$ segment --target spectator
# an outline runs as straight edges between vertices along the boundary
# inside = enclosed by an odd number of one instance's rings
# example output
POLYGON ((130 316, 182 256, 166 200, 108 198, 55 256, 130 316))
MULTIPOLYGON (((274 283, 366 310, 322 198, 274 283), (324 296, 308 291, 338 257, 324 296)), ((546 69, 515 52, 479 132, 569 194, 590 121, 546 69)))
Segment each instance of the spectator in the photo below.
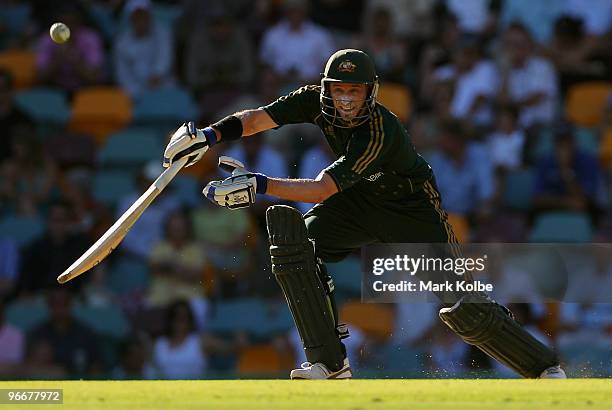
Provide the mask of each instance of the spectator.
POLYGON ((330 35, 327 30, 308 21, 308 2, 304 0, 286 0, 284 11, 284 18, 277 24, 267 30, 264 34, 259 56, 261 63, 271 68, 275 73, 283 78, 285 86, 289 87, 298 84, 317 82, 320 74, 327 59, 334 51, 334 46, 330 35))
POLYGON ((21 376, 30 379, 52 380, 54 379, 58 380, 65 379, 70 376, 66 369, 54 356, 54 352, 50 340, 44 339, 39 340, 33 340, 29 345, 27 349, 27 356, 25 361, 16 373, 21 376))
POLYGON ((440 151, 432 155, 429 161, 434 171, 443 202, 443 206, 447 211, 464 215, 481 217, 489 215, 491 203, 495 193, 495 188, 493 176, 493 170, 485 148, 479 144, 469 141, 460 123, 449 121, 442 126, 440 138, 440 151))
POLYGON ((151 11, 152 6, 150 0, 129 0, 125 6, 125 13, 129 20, 129 26, 119 33, 114 47, 114 61, 116 81, 131 97, 138 97, 144 90, 173 84, 173 75, 172 68, 174 51, 173 51, 171 34, 166 28, 154 21, 151 11))
POLYGON ((582 20, 578 18, 564 15, 556 19, 554 27, 554 35, 545 50, 546 54, 556 66, 560 76, 560 85, 563 95, 572 84, 582 81, 604 79, 610 71, 606 64, 606 58, 598 48, 597 42, 593 38, 589 38, 585 32, 582 20))
POLYGON ((147 358, 150 353, 150 349, 140 336, 134 335, 123 343, 120 349, 120 364, 112 371, 112 378, 116 380, 143 379, 150 380, 156 378, 155 370, 147 358))
POLYGON ((105 59, 103 45, 100 35, 83 24, 83 17, 77 7, 73 5, 64 5, 57 14, 57 21, 62 21, 70 27, 71 33, 70 39, 64 44, 55 44, 46 31, 40 36, 36 63, 39 80, 44 84, 59 87, 71 92, 81 87, 99 83, 103 78, 103 70, 105 59))
POLYGON ((25 355, 25 337, 21 330, 10 323, 6 322, 4 312, 5 304, 4 300, 0 300, 0 375, 4 377, 8 376, 17 371, 17 367, 22 363, 25 355))
POLYGON ((14 96, 14 83, 12 75, 6 70, 0 67, 0 128, 3 134, 0 140, 0 165, 11 156, 11 152, 13 143, 15 129, 21 128, 25 125, 32 122, 28 115, 15 105, 14 96))
POLYGON ((495 32, 497 21, 497 11, 494 6, 500 2, 488 0, 445 0, 445 4, 449 11, 458 18, 459 25, 462 31, 466 33, 481 35, 489 35, 495 32))
POLYGON ((194 379, 203 377, 208 365, 208 359, 204 352, 202 338, 195 331, 195 323, 193 314, 187 302, 177 301, 167 309, 166 330, 165 335, 156 340, 153 351, 153 362, 161 378, 170 379, 194 379))
POLYGON ((185 60, 185 74, 186 84, 199 94, 205 117, 212 117, 220 107, 224 107, 250 87, 253 80, 255 67, 253 63, 254 57, 254 50, 249 37, 226 10, 219 5, 215 10, 210 12, 209 23, 205 26, 201 25, 191 34, 187 43, 187 50, 185 60))
MULTIPOLYGON (((17 291, 21 294, 26 294, 57 286, 56 277, 70 266, 86 250, 88 241, 81 233, 71 231, 72 216, 70 207, 66 203, 58 202, 50 206, 47 219, 46 230, 43 236, 32 243, 23 250, 17 286, 17 291)), ((82 281, 74 281, 64 286, 77 288, 82 285, 82 281)))
MULTIPOLYGON (((356 34, 360 31, 365 7, 366 0, 310 0, 310 5, 312 12, 312 21, 331 31, 337 42, 343 42, 352 34, 356 34)), ((336 44, 340 49, 342 44, 336 44)))
POLYGON ((534 204, 538 211, 544 211, 558 209, 590 212, 592 219, 596 220, 598 212, 595 200, 600 181, 601 173, 597 157, 582 150, 576 145, 573 128, 567 124, 556 130, 554 152, 539 160, 536 167, 536 180, 534 204))
POLYGON ((434 71, 434 79, 439 82, 450 81, 454 86, 454 91, 450 109, 451 114, 456 118, 468 121, 477 126, 484 127, 491 126, 493 121, 492 102, 499 88, 499 75, 495 66, 492 62, 482 58, 480 48, 475 38, 464 38, 454 50, 452 64, 445 65, 434 71))
MULTIPOLYGON (((164 307, 178 300, 187 300, 195 304, 204 302, 204 274, 207 267, 206 256, 203 249, 194 239, 191 218, 185 212, 175 211, 168 216, 164 223, 164 236, 162 240, 154 245, 149 261, 152 275, 152 280, 147 298, 149 306, 156 307, 164 307)), ((192 303, 192 308, 196 307, 192 303)))
POLYGON ((37 139, 32 126, 25 125, 15 130, 12 144, 12 157, 4 162, 0 168, 0 196, 14 201, 24 195, 36 205, 41 205, 48 201, 55 183, 57 171, 55 164, 44 151, 42 143, 37 139))
POLYGON ((563 10, 563 12, 583 21, 586 31, 589 36, 602 36, 612 28, 612 3, 608 0, 591 0, 586 8, 585 4, 579 0, 565 0, 563 10))
POLYGON ((0 298, 12 292, 18 273, 18 251, 17 244, 12 239, 0 239, 0 298))
POLYGON ((372 11, 371 17, 366 24, 362 35, 355 47, 368 53, 374 61, 376 67, 376 71, 382 81, 399 82, 403 82, 406 66, 407 54, 406 56, 407 45, 405 44, 396 37, 393 25, 393 21, 389 10, 385 8, 378 8, 372 11))
POLYGON ((523 25, 516 23, 509 26, 504 35, 505 65, 502 69, 502 88, 500 98, 502 104, 512 103, 519 107, 519 122, 522 127, 530 127, 540 125, 549 125, 555 119, 558 93, 556 72, 553 65, 547 60, 534 54, 533 47, 533 42, 529 33, 523 25))
POLYGON ((498 170, 508 171, 518 169, 522 164, 523 150, 525 142, 525 137, 524 133, 518 126, 518 112, 514 106, 504 106, 499 110, 496 129, 487 137, 487 144, 490 158, 493 166, 498 170))
POLYGON ((393 20, 393 25, 396 31, 394 34, 402 38, 414 37, 419 38, 430 38, 434 33, 434 10, 439 0, 367 0, 367 10, 383 7, 390 10, 390 14, 393 20))
POLYGON ((31 347, 30 351, 36 352, 36 356, 48 357, 48 353, 43 354, 40 350, 45 351, 38 343, 47 342, 51 350, 52 361, 58 364, 73 377, 83 377, 98 374, 101 369, 99 361, 99 352, 97 338, 93 331, 75 319, 72 312, 72 298, 71 291, 65 287, 59 288, 55 287, 47 293, 47 302, 50 315, 49 320, 34 329, 28 336, 28 342, 31 347))
MULTIPOLYGON (((163 228, 163 222, 170 213, 176 210, 180 207, 180 202, 176 196, 172 194, 170 185, 168 192, 158 198, 148 207, 146 212, 139 218, 121 244, 121 251, 146 262, 149 258, 153 245, 161 240, 163 228)), ((136 200, 144 192, 163 170, 159 162, 155 161, 147 164, 137 176, 137 189, 119 200, 116 213, 117 218, 125 212, 136 200)))

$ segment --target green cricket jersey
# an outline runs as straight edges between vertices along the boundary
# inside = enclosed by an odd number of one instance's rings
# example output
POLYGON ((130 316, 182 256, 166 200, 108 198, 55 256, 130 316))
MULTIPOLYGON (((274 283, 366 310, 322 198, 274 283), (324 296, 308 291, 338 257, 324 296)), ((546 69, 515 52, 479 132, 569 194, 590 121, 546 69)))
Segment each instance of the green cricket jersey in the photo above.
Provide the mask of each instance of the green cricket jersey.
POLYGON ((334 179, 340 192, 352 187, 380 199, 396 200, 406 198, 417 191, 425 181, 432 177, 431 167, 415 150, 404 127, 398 118, 378 102, 372 116, 368 121, 357 127, 349 129, 332 126, 322 117, 319 100, 320 85, 308 85, 276 100, 263 108, 279 126, 300 123, 313 123, 321 129, 338 159, 324 170, 334 179))

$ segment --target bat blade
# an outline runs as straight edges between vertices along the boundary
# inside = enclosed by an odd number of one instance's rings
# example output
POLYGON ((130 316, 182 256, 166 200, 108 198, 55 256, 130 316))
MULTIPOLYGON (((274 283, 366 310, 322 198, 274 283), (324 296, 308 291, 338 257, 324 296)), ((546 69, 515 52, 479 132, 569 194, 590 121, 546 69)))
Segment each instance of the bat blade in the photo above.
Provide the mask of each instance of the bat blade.
POLYGON ((153 201, 163 190, 185 164, 188 158, 183 158, 173 164, 161 174, 137 200, 121 216, 92 246, 56 279, 61 284, 65 283, 72 279, 93 268, 105 259, 120 243, 134 224, 153 201))

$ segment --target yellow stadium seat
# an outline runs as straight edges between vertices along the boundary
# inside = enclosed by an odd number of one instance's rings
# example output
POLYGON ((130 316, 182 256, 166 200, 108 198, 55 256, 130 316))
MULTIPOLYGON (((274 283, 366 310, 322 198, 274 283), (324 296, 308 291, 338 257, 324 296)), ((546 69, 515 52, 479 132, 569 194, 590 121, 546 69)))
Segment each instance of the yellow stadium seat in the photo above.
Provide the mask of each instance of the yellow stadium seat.
POLYGON ((455 234, 460 243, 468 243, 470 238, 470 229, 469 224, 465 216, 459 214, 449 213, 448 216, 448 222, 452 227, 455 234))
POLYGON ((279 373, 288 370, 293 367, 293 355, 289 352, 280 352, 273 346, 268 344, 260 345, 250 346, 241 351, 237 367, 238 373, 243 375, 254 374, 279 373))
POLYGON ((604 132, 601 144, 600 151, 600 160, 603 167, 608 168, 612 166, 612 128, 609 128, 604 132))
POLYGON ((36 75, 36 59, 35 52, 27 50, 11 50, 0 53, 0 67, 4 68, 10 72, 14 78, 16 88, 19 89, 29 88, 34 84, 36 75))
POLYGON ((403 123, 407 123, 410 117, 412 106, 412 101, 410 92, 408 88, 401 84, 388 83, 386 84, 381 84, 378 93, 377 100, 396 115, 403 123))
POLYGON ((119 130, 127 126, 131 119, 132 115, 132 103, 129 97, 120 88, 101 86, 97 87, 84 88, 75 93, 72 109, 72 118, 70 124, 70 129, 75 132, 87 134, 93 136, 98 144, 101 144, 109 134, 119 130))
POLYGON ((608 82, 589 82, 574 85, 568 90, 565 107, 566 115, 571 122, 577 125, 585 127, 592 127, 600 125, 608 97, 612 91, 612 83, 608 82))
POLYGON ((387 304, 360 303, 358 302, 348 302, 342 306, 340 313, 340 322, 345 322, 358 328, 367 335, 383 341, 392 335, 394 326, 394 312, 392 306, 387 304))

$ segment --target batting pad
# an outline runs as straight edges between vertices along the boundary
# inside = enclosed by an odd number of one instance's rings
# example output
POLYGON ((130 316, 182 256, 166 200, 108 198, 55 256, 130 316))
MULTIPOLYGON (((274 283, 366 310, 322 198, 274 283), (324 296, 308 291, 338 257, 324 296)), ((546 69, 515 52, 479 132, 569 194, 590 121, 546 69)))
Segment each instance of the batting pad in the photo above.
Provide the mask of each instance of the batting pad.
POLYGON ((342 368, 345 355, 336 330, 334 314, 328 302, 326 289, 318 275, 313 242, 309 240, 302 214, 296 209, 288 206, 276 205, 268 208, 266 214, 267 229, 269 237, 272 271, 284 294, 303 343, 306 356, 311 363, 324 363, 332 372, 342 368))
POLYGON ((516 321, 508 310, 485 296, 477 294, 468 294, 451 307, 440 309, 439 316, 444 322, 467 343, 475 345, 490 356, 504 364, 526 378, 537 378, 546 368, 560 364, 554 351, 537 340, 516 321))

